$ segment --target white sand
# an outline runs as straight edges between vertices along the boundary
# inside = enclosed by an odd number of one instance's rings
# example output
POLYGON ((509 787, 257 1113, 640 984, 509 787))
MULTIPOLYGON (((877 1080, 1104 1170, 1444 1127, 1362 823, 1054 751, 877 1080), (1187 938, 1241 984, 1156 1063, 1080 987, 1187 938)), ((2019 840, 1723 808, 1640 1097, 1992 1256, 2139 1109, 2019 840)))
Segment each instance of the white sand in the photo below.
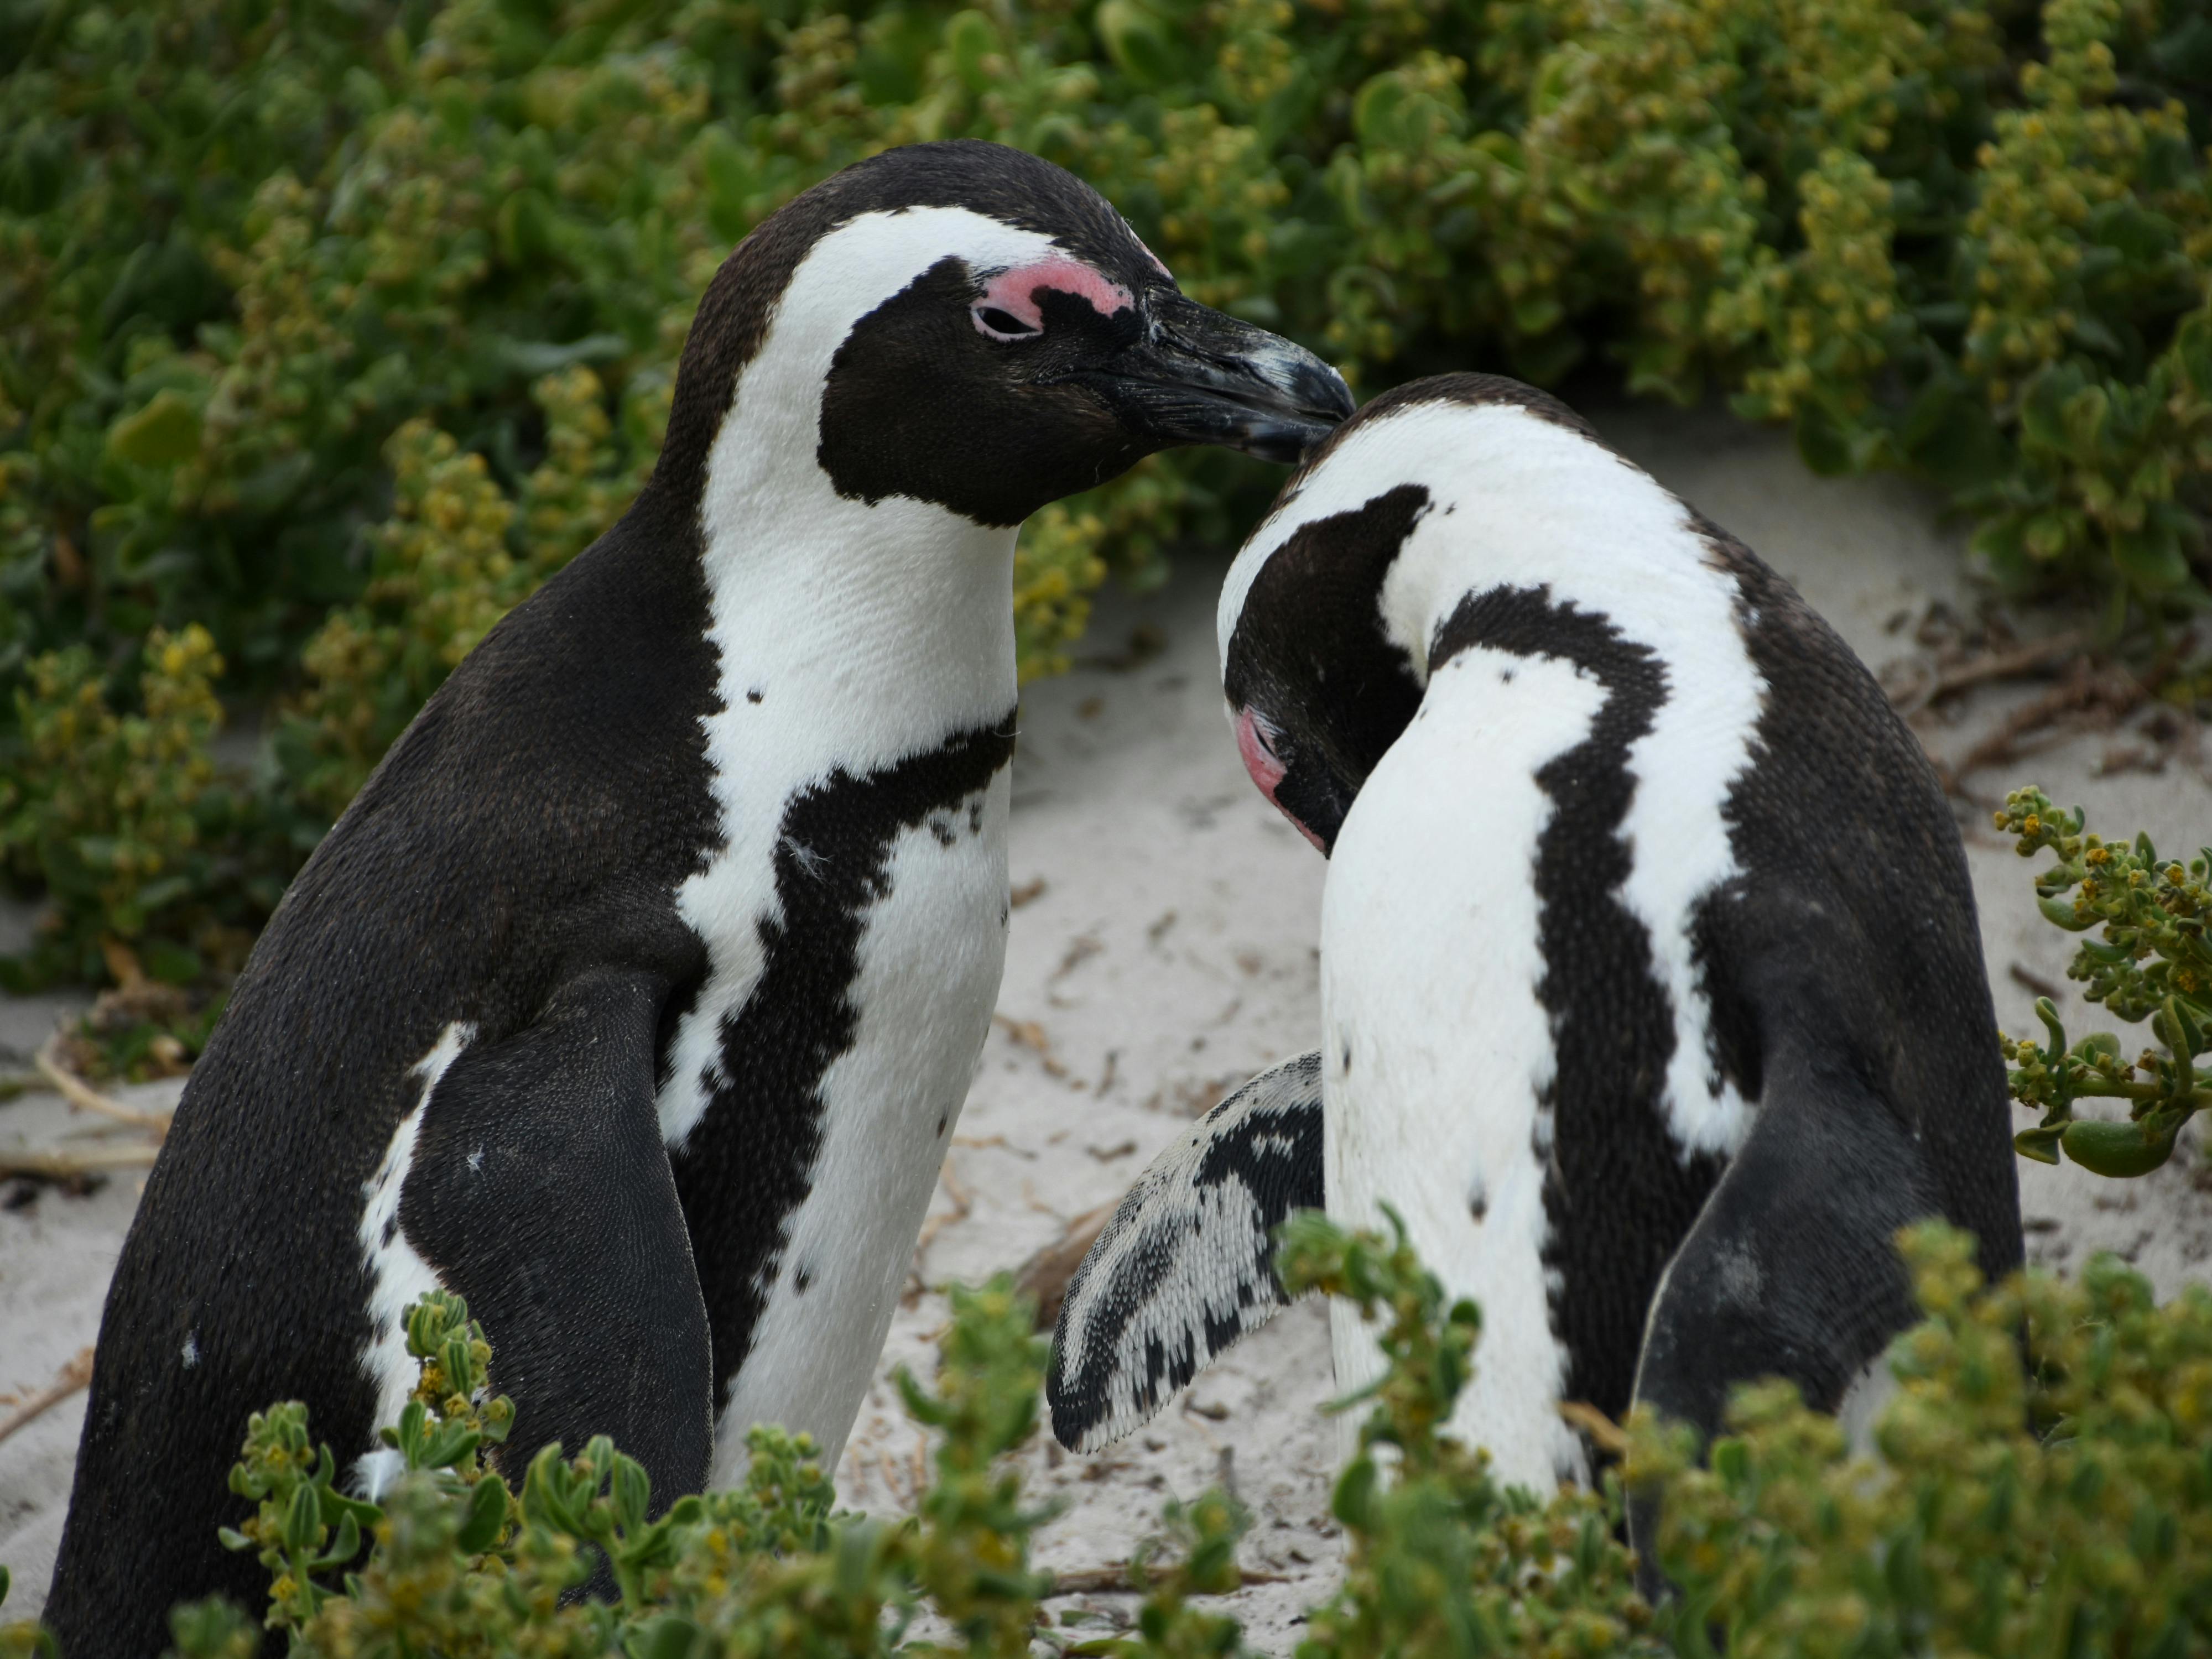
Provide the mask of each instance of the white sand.
MULTIPOLYGON (((1045 885, 1015 913, 1000 1013, 960 1126, 915 1281, 838 1475, 845 1502, 884 1512, 908 1506, 922 1437, 900 1412, 889 1373, 901 1362, 927 1372, 930 1338, 947 1317, 940 1285, 1018 1265, 1077 1216, 1115 1198, 1195 1108, 1273 1059, 1310 1045, 1316 1018, 1314 937, 1323 863, 1249 788, 1219 713, 1212 603, 1222 566, 1192 563, 1160 594, 1101 604, 1085 667, 1026 696, 1012 827, 1013 882, 1045 885), (1165 633, 1165 652, 1133 670, 1104 666, 1142 623, 1165 633)), ((1039 1560, 1059 1570, 1121 1563, 1154 1526, 1161 1499, 1228 1479, 1254 1513, 1246 1567, 1280 1577, 1232 1598, 1261 1650, 1288 1651, 1302 1608, 1327 1594, 1342 1549, 1327 1510, 1335 1433, 1316 1409, 1330 1393, 1325 1318, 1312 1304, 1291 1310, 1206 1374, 1145 1433, 1093 1460, 1064 1456, 1041 1437, 1020 1455, 1032 1488, 1069 1506, 1042 1534, 1039 1560)), ((1630 453, 1770 559, 1878 666, 1918 648, 1885 624, 1939 598, 1969 613, 1954 537, 1937 528, 1928 499, 1898 482, 1811 479, 1782 438, 1716 418, 1631 410, 1601 422, 1630 453)), ((136 1196, 126 1176, 86 1200, 47 1191, 22 1210, 0 1212, 0 1391, 33 1392, 95 1334, 100 1299, 136 1196)), ((2194 1155, 2136 1183, 2021 1165, 2033 1258, 2072 1266, 2094 1249, 2121 1249, 2167 1293, 2212 1257, 2212 1182, 2194 1155)), ((2162 774, 2093 775, 2114 738, 2093 734, 1970 781, 1990 796, 2033 777, 2110 831, 2145 828, 2172 851, 2212 838, 2212 792, 2194 766, 2177 760, 2162 774)), ((0 1445, 0 1554, 21 1581, 5 1613, 26 1617, 40 1601, 82 1413, 81 1396, 0 1445)), ((1969 811, 1968 844, 2002 1024, 2026 1030, 2033 996, 2008 976, 2013 964, 2062 986, 2070 941, 2036 918, 2026 866, 1969 811)), ((1954 725, 1931 726, 1931 747, 1953 756, 2034 688, 2002 687, 1979 696, 1954 725)), ((46 1144, 70 1124, 52 1096, 0 1105, 0 1143, 46 1144)), ((0 1042, 27 1055, 67 1003, 46 1000, 0 1006, 0 1042)), ((1126 1620, 1133 1598, 1100 1594, 1057 1602, 1126 1620)), ((2061 1010, 2077 1033, 2093 1028, 2070 995, 2061 1010)))

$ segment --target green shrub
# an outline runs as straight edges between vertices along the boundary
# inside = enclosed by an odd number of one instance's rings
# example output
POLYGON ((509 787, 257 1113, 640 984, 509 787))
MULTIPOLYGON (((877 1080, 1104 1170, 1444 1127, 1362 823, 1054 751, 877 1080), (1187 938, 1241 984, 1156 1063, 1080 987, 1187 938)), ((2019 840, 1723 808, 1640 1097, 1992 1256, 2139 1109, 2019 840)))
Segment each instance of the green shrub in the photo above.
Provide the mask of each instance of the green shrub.
POLYGON ((2045 1114, 2042 1122, 2014 1138, 2021 1155, 2055 1164, 2060 1151, 2090 1170, 2114 1177, 2144 1175, 2168 1160, 2182 1126, 2212 1101, 2212 1088, 2199 1081, 2195 1061, 2212 1043, 2212 952, 2203 932, 2212 905, 2212 848, 2202 848, 2188 866, 2160 857, 2147 834, 2114 843, 2087 830, 2084 810, 2063 811, 2033 787, 2013 792, 1995 820, 2026 859, 2049 849, 2058 860, 2035 877, 2039 908, 2045 921, 2072 933, 2099 933, 2079 945, 2067 975, 2083 984, 2082 995, 2126 1022, 2148 1021, 2164 1053, 2146 1048, 2130 1060, 2113 1032, 2097 1031, 2069 1045, 2052 1001, 2039 997, 2034 1007, 2048 1040, 2001 1038, 2014 1098, 2045 1114), (2130 1116, 2126 1122, 2074 1118, 2072 1103, 2085 1097, 2126 1101, 2130 1116))
POLYGON ((1420 1267, 1393 1214, 1394 1240, 1345 1233, 1315 1212, 1285 1224, 1279 1259, 1285 1285, 1346 1297, 1381 1326, 1388 1370, 1370 1391, 1337 1407, 1374 1400, 1359 1431, 1357 1453, 1338 1479, 1331 1504, 1351 1543, 1345 1584, 1336 1595, 1313 1613, 1297 1659, 1379 1659, 1380 1656, 1513 1654, 1566 1656, 1658 1653, 1650 1610, 1636 1593, 1633 1558, 1617 1536, 1620 1516, 1617 1483, 1600 1492, 1565 1488, 1547 1501, 1522 1490, 1500 1488, 1488 1473, 1489 1456, 1440 1432, 1470 1374, 1481 1316, 1471 1301, 1446 1304, 1439 1282, 1420 1267))
MULTIPOLYGON (((1349 1297, 1381 1326, 1388 1371, 1369 1393, 1357 1450, 1332 1498, 1351 1547, 1343 1586, 1311 1615, 1297 1659, 1472 1659, 1473 1656, 1835 1655, 2181 1656, 2212 1642, 2212 1293, 2197 1285, 2160 1309, 2140 1274, 2102 1256, 2074 1285, 2032 1272, 1984 1294, 1968 1236, 1929 1223, 1902 1236, 1925 1319, 1890 1351, 1899 1388, 1875 1430, 1882 1462, 1852 1456, 1835 1421, 1805 1410, 1787 1384, 1747 1387, 1703 1465, 1684 1431, 1633 1418, 1621 1475, 1545 1499, 1494 1483, 1486 1457, 1439 1432, 1471 1370, 1480 1313, 1445 1297, 1399 1237, 1349 1236, 1311 1214, 1285 1229, 1285 1282, 1349 1297), (1656 1610, 1638 1598, 1620 1529, 1623 1484, 1660 1496, 1659 1559, 1678 1593, 1656 1610)), ((252 1512, 225 1541, 258 1553, 273 1581, 267 1620, 301 1656, 623 1654, 638 1659, 783 1655, 1027 1655, 1039 1638, 1066 1655, 1214 1659, 1241 1649, 1236 1620, 1192 1600, 1234 1589, 1243 1513, 1218 1492, 1167 1506, 1159 1540, 1136 1568, 1146 1593, 1131 1633, 1069 1644, 1037 1621, 1051 1579, 1028 1565, 1029 1540, 1049 1510, 1030 1504, 1004 1456, 1035 1433, 1043 1351, 1006 1280, 956 1296, 934 1390, 899 1376, 908 1413, 939 1434, 934 1478, 907 1518, 840 1513, 808 1439, 757 1427, 743 1487, 681 1499, 653 1521, 644 1471, 601 1437, 571 1461, 550 1446, 531 1459, 518 1492, 482 1463, 512 1421, 507 1401, 484 1397, 489 1349, 459 1299, 434 1293, 410 1311, 407 1335, 422 1378, 399 1424, 382 1431, 407 1469, 380 1505, 343 1496, 297 1403, 255 1415, 231 1486, 252 1512), (612 1603, 561 1600, 604 1560, 620 1591, 612 1603), (954 1644, 906 1639, 921 1613, 941 1620, 954 1644)), ((178 1609, 172 1624, 180 1659, 247 1659, 255 1622, 219 1600, 178 1609)), ((0 1627, 0 1656, 48 1652, 33 1626, 0 1627)))
POLYGON ((208 631, 193 623, 174 636, 157 627, 145 642, 135 713, 118 714, 90 647, 82 643, 35 659, 16 697, 17 742, 13 764, 0 778, 0 848, 13 872, 46 882, 58 916, 82 918, 83 927, 50 931, 39 954, 64 973, 97 979, 108 969, 98 949, 102 939, 142 949, 147 966, 158 979, 186 982, 201 975, 206 961, 192 940, 227 954, 210 897, 227 889, 224 842, 238 803, 218 782, 208 747, 223 717, 212 685, 223 667, 208 631))
POLYGON ((1836 1422, 1805 1410, 1785 1384, 1743 1390, 1705 1468, 1688 1464, 1680 1437, 1641 1424, 1629 1478, 1658 1482, 1665 1496, 1657 1555, 1681 1593, 1667 1621, 1675 1652, 1733 1656, 2162 1654, 2200 1653, 2212 1638, 2212 1293, 2196 1285, 2160 1309, 2144 1279, 2112 1256, 2094 1258, 2076 1284, 2033 1271, 1983 1295, 1970 1237, 1925 1223, 1904 1237, 1925 1320, 1890 1350, 1899 1390, 1875 1428, 1881 1471, 1850 1456, 1836 1422))
MULTIPOLYGON (((1200 298, 1306 339, 1370 392, 1408 374, 1473 363, 1553 381, 1584 360, 1617 364, 1635 391, 1686 401, 1724 388, 1748 416, 1790 422, 1822 471, 1902 467, 1939 483, 1972 518, 1988 568, 2015 589, 2056 583, 2104 596, 2116 621, 2193 600, 2212 443, 2212 202, 2199 149, 2212 129, 2212 0, 164 0, 141 7, 18 0, 1 7, 0 339, 0 684, 37 706, 0 737, 0 765, 18 765, 29 723, 66 689, 34 665, 82 645, 112 693, 136 683, 152 629, 204 628, 226 665, 222 692, 279 704, 270 756, 222 847, 188 874, 196 902, 251 917, 471 638, 613 519, 652 461, 690 309, 722 252, 797 189, 885 144, 969 134, 1022 145, 1097 182, 1200 298)), ((1162 457, 1122 483, 1040 515, 1023 539, 1015 588, 1024 673, 1060 668, 1108 573, 1149 580, 1179 542, 1229 540, 1261 510, 1277 473, 1210 453, 1162 457)), ((97 972, 100 937, 183 900, 112 880, 101 892, 22 844, 9 868, 49 890, 60 928, 36 972, 97 972)), ((82 787, 127 795, 128 778, 95 765, 82 787)))

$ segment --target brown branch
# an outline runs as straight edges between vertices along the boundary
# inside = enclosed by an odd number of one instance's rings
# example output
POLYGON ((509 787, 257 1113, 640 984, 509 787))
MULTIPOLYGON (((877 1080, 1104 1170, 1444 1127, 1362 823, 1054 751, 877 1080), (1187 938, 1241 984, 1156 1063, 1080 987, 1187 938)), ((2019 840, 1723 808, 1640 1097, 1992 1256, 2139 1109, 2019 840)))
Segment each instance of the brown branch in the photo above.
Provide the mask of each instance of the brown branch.
POLYGON ((2072 629, 2002 652, 1989 653, 1934 672, 1911 691, 1891 697, 1901 714, 1911 715, 1941 698, 1987 682, 2012 678, 2049 665, 2082 648, 2089 640, 2086 630, 2072 629))
POLYGON ((940 1170, 940 1182, 953 1201, 951 1209, 928 1215, 919 1232, 914 1259, 918 1267, 939 1233, 945 1227, 966 1219, 972 1212, 973 1198, 959 1181, 948 1156, 940 1170))
POLYGON ((1958 793, 1965 779, 1973 772, 2022 757, 2024 740, 2045 732, 2068 715, 2098 712, 2109 722, 2124 717, 2152 696, 2172 669, 2169 662, 2140 678, 2119 669, 2100 674, 2089 672, 2085 664, 2062 684, 2012 712, 1994 732, 1976 742, 1954 763, 1936 762, 1947 789, 1958 793))
POLYGON ((1595 1407, 1583 1401, 1559 1401, 1556 1408, 1560 1417, 1588 1437, 1603 1451, 1613 1456, 1625 1456, 1629 1448, 1629 1437, 1622 1428, 1595 1407))
POLYGON ((147 1145, 94 1148, 81 1152, 0 1151, 0 1176, 19 1176, 59 1181, 105 1171, 149 1168, 158 1157, 158 1146, 147 1145))
POLYGON ((75 1108, 89 1111, 147 1131, 158 1140, 166 1135, 172 1120, 172 1114, 148 1112, 122 1104, 99 1092, 61 1064, 59 1055, 60 1031, 54 1032, 34 1054, 34 1064, 40 1075, 75 1108))
MULTIPOLYGON (((1163 1576, 1167 1568, 1148 1573, 1145 1583, 1137 1580, 1135 1564, 1123 1563, 1097 1567, 1055 1571, 1050 1596, 1079 1594, 1118 1593, 1143 1593, 1151 1581, 1163 1576)), ((1240 1586, 1277 1584, 1292 1582, 1286 1575, 1241 1569, 1240 1586)))
POLYGON ((0 1443, 55 1406, 87 1387, 91 1378, 94 1350, 88 1346, 65 1364, 51 1385, 23 1403, 0 1425, 0 1443))

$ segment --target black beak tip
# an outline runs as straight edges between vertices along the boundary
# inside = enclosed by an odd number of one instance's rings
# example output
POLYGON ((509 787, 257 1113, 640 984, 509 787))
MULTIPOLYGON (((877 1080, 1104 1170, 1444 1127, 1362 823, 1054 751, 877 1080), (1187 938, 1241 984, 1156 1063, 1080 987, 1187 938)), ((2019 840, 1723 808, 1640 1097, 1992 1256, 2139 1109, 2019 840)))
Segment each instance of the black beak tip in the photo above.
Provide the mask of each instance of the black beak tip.
POLYGON ((1278 464, 1295 465, 1355 411, 1354 400, 1341 374, 1311 352, 1267 330, 1171 295, 1162 300, 1151 337, 1129 362, 1102 381, 1108 396, 1154 442, 1217 444, 1278 464))
POLYGON ((1272 463, 1288 465, 1301 463, 1332 433, 1341 417, 1328 419, 1287 415, 1250 423, 1237 447, 1255 457, 1272 463))
POLYGON ((1292 347, 1297 355, 1290 362, 1268 365, 1274 372, 1261 371, 1261 377, 1279 389, 1282 406, 1273 412, 1275 419, 1256 422, 1249 453, 1280 464, 1294 464, 1305 459, 1334 429, 1355 411, 1355 402, 1346 381, 1334 368, 1311 354, 1292 347))
POLYGON ((1317 384, 1313 395, 1314 407, 1327 417, 1331 428, 1351 416, 1356 410, 1355 400, 1341 374, 1331 366, 1316 361, 1317 374, 1314 377, 1317 384))

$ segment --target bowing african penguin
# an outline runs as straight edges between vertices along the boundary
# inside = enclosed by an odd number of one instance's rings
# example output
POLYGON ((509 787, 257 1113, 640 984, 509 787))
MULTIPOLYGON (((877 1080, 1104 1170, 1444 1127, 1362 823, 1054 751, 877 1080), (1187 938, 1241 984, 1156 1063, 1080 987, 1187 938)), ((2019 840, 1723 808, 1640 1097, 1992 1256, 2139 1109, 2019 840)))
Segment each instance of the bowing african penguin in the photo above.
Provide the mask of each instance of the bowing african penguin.
MULTIPOLYGON (((1300 470, 1232 566, 1218 609, 1226 696, 1240 753, 1261 791, 1332 860, 1322 903, 1320 1082, 1270 1127, 1286 1154, 1315 1140, 1299 1114, 1321 1118, 1321 1169, 1271 1170, 1346 1224, 1378 1226, 1387 1201, 1449 1291, 1480 1302, 1484 1336, 1454 1424, 1509 1480, 1540 1491, 1592 1473, 1587 1449, 1557 1407, 1583 1401, 1615 1417, 1638 1399, 1712 1433, 1736 1382, 1779 1374, 1830 1411, 1913 1315, 1893 1232, 1932 1214, 1972 1231, 1992 1278, 2022 1259, 2006 1093, 1969 881, 1954 819, 1919 745, 1842 640, 1757 556, 1608 449, 1564 405, 1510 380, 1464 374, 1418 382, 1369 404, 1300 470)), ((1205 1202, 1206 1125, 1155 1164, 1115 1224, 1159 1241, 1152 1260, 1102 1238, 1064 1304, 1051 1387, 1056 1432, 1085 1449, 1127 1433, 1200 1365, 1281 1304, 1266 1255, 1252 1249, 1254 1206, 1205 1202)), ((1340 1386, 1358 1387, 1380 1369, 1371 1330, 1340 1309, 1332 1334, 1340 1386)))
POLYGON ((811 1431, 833 1466, 865 1390, 995 1001, 1007 918, 1006 829, 1017 685, 1010 580, 1018 526, 1034 510, 1174 444, 1220 443, 1292 461, 1352 408, 1340 379, 1298 347, 1191 301, 1103 198, 1049 163, 965 141, 890 150, 797 198, 728 257, 696 315, 657 471, 623 520, 494 629, 431 700, 303 870, 260 940, 184 1097, 113 1278, 48 1618, 72 1656, 155 1653, 177 1598, 266 1592, 261 1569, 216 1543, 240 1511, 224 1481, 252 1410, 296 1397, 368 1491, 392 1473, 371 1437, 413 1386, 400 1314, 433 1285, 463 1293, 495 1347, 492 1383, 517 1401, 510 1461, 604 1431, 646 1464, 658 1503, 738 1474, 752 1423, 811 1431))

